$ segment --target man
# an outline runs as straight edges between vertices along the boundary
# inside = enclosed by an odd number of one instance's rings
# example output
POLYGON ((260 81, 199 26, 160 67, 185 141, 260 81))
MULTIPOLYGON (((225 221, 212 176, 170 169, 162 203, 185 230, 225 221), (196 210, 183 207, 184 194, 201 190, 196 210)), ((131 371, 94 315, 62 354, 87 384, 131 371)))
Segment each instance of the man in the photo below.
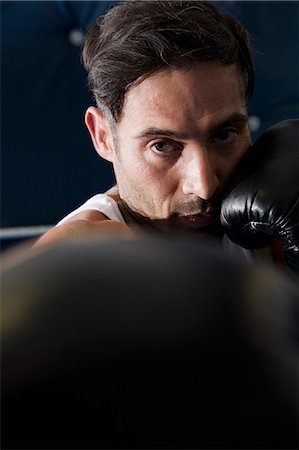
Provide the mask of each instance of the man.
POLYGON ((235 19, 221 15, 213 6, 206 2, 125 2, 97 21, 87 36, 84 51, 84 61, 89 74, 89 81, 97 102, 97 107, 90 107, 86 114, 86 123, 97 151, 101 157, 112 162, 118 187, 107 193, 109 204, 111 197, 118 205, 122 214, 110 218, 104 206, 96 205, 74 215, 47 235, 47 240, 73 232, 94 229, 107 231, 111 228, 127 233, 127 226, 117 226, 115 222, 128 223, 129 227, 140 224, 149 228, 168 230, 197 231, 211 227, 219 215, 221 194, 231 173, 250 145, 250 138, 247 124, 246 105, 253 91, 253 71, 251 51, 248 37, 245 31, 235 19))
MULTIPOLYGON (((201 246, 180 243, 176 246, 148 240, 136 246, 108 241, 54 248, 6 272, 5 286, 6 326, 4 362, 8 368, 3 386, 6 410, 4 439, 7 447, 55 447, 58 441, 60 448, 161 448, 272 447, 282 443, 283 448, 292 448, 295 441, 295 402, 288 406, 282 385, 292 391, 294 384, 289 365, 293 365, 294 334, 289 313, 298 297, 290 287, 261 271, 253 277, 240 266, 201 246), (269 376, 272 366, 275 377, 269 376)), ((113 165, 118 186, 104 194, 98 194, 64 219, 41 239, 39 245, 49 244, 68 236, 95 233, 129 236, 143 229, 176 235, 221 237, 220 214, 223 223, 231 221, 232 211, 227 206, 246 205, 246 217, 250 216, 249 186, 240 190, 243 201, 230 201, 226 194, 235 168, 242 159, 253 173, 251 145, 247 122, 246 105, 254 88, 251 51, 246 32, 233 18, 223 16, 207 2, 135 2, 122 3, 94 25, 86 39, 84 59, 98 106, 87 109, 86 122, 97 152, 113 165)), ((273 190, 280 173, 275 167, 275 183, 264 176, 262 194, 273 190)), ((268 167, 259 152, 259 170, 268 167)), ((287 188, 294 182, 290 165, 287 188)), ((277 153, 267 144, 273 160, 277 153)), ((261 224, 254 220, 255 232, 261 224)))
POLYGON ((58 225, 41 238, 39 245, 48 244, 69 235, 96 232, 130 235, 135 230, 151 230, 189 235, 221 237, 220 214, 222 200, 232 174, 251 145, 246 109, 254 88, 254 74, 251 48, 248 35, 240 23, 232 17, 221 13, 210 3, 197 1, 130 1, 113 8, 106 16, 97 20, 87 35, 83 55, 85 66, 88 72, 89 82, 98 106, 87 109, 85 120, 96 150, 100 156, 113 164, 117 185, 106 193, 95 196, 84 205, 64 218, 58 225))

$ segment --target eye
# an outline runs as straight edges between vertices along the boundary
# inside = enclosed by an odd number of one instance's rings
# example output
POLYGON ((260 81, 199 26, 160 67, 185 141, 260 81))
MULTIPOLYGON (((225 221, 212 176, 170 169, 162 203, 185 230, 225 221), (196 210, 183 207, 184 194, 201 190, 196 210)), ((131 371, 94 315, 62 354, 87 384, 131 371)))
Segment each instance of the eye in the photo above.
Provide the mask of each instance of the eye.
POLYGON ((181 146, 179 144, 172 141, 163 141, 159 141, 154 143, 150 146, 151 150, 157 154, 164 156, 165 155, 166 156, 171 154, 176 151, 180 150, 181 146))
POLYGON ((217 144, 228 144, 232 142, 235 138, 238 133, 236 129, 223 129, 216 133, 214 140, 217 144))

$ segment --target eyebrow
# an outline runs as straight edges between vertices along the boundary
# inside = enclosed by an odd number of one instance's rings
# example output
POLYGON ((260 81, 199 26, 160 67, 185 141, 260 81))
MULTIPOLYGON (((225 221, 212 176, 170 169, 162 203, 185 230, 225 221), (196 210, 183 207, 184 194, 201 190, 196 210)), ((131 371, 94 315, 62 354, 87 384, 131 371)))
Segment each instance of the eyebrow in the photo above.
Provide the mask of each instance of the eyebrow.
MULTIPOLYGON (((181 140, 188 139, 191 135, 188 133, 180 133, 172 130, 166 129, 162 129, 154 127, 149 127, 134 136, 135 139, 141 139, 153 137, 158 136, 162 136, 181 140)), ((248 122, 248 117, 246 114, 238 113, 234 113, 217 123, 212 125, 208 129, 208 133, 210 134, 220 129, 230 125, 242 125, 248 122)))

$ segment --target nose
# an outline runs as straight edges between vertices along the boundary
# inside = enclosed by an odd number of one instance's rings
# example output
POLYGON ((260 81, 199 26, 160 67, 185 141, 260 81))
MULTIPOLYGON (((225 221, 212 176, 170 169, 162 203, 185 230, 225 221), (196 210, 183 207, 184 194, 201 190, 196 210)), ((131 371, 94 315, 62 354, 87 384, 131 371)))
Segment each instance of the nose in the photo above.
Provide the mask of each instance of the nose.
POLYGON ((182 190, 185 195, 192 194, 197 196, 204 200, 210 200, 216 192, 219 186, 219 181, 217 165, 217 161, 214 154, 205 149, 194 149, 189 156, 184 172, 184 177, 182 185, 182 190))

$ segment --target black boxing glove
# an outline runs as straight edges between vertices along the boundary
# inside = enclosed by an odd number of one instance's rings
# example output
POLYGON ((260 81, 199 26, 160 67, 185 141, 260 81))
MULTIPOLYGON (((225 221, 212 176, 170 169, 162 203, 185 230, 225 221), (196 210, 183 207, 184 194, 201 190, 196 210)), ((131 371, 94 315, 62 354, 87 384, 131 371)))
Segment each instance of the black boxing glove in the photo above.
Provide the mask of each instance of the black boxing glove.
POLYGON ((299 154, 298 150, 299 134, 299 120, 285 120, 273 126, 261 135, 254 145, 250 148, 238 166, 232 178, 232 184, 222 203, 221 214, 221 222, 229 238, 234 242, 247 249, 262 248, 267 246, 276 240, 280 241, 283 247, 285 264, 298 274, 299 270, 299 260, 298 256, 299 250, 298 226, 299 220, 299 154))

